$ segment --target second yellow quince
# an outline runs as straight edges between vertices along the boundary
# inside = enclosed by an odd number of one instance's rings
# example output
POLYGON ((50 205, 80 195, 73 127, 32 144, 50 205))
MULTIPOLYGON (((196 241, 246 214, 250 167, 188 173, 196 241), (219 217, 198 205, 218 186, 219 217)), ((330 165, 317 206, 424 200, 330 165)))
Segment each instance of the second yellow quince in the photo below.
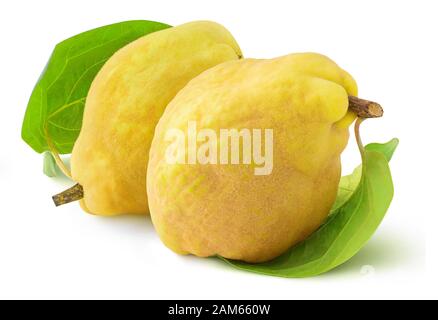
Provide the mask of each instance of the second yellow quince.
POLYGON ((84 197, 81 201, 82 208, 90 213, 101 215, 114 215, 127 213, 140 214, 148 214, 146 190, 146 172, 149 150, 155 127, 166 106, 174 97, 190 80, 209 68, 226 61, 237 60, 242 56, 238 45, 232 36, 223 26, 213 22, 201 21, 186 24, 150 34, 131 43, 117 52, 107 61, 94 80, 87 96, 82 129, 74 147, 71 161, 72 178, 82 186, 84 197))

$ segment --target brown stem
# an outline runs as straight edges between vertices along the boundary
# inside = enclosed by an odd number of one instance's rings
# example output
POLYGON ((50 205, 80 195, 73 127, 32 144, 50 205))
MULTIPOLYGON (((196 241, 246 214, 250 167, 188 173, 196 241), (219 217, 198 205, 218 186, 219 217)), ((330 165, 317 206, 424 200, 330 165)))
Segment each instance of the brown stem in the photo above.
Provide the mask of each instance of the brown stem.
POLYGON ((69 189, 59 194, 52 197, 54 202, 56 206, 60 206, 66 204, 82 199, 84 197, 84 193, 83 188, 80 184, 76 184, 76 185, 69 189))
POLYGON ((378 103, 363 99, 358 98, 353 96, 349 96, 349 109, 356 113, 360 118, 375 118, 382 117, 383 115, 383 109, 378 103))

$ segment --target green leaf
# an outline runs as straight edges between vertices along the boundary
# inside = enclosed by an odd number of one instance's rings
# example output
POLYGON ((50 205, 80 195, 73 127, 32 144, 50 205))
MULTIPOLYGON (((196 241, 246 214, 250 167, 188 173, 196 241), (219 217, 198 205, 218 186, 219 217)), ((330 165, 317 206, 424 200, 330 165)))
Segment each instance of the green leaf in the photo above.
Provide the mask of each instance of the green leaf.
MULTIPOLYGON (((57 164, 55 158, 51 152, 47 151, 43 153, 43 173, 47 176, 51 178, 60 177, 64 177, 68 179, 70 179, 69 177, 64 174, 57 164)), ((70 170, 70 159, 68 156, 61 159, 63 162, 65 167, 69 170, 70 170)))
MULTIPOLYGON (((334 213, 338 209, 347 202, 354 192, 359 184, 361 177, 362 165, 357 166, 352 173, 352 174, 344 176, 341 178, 338 189, 338 194, 335 203, 332 208, 330 214, 334 213)), ((398 139, 391 139, 387 144, 374 143, 368 144, 365 148, 370 151, 377 151, 383 153, 388 162, 391 160, 393 154, 399 143, 398 139)))
POLYGON ((92 81, 105 62, 119 49, 133 41, 147 34, 170 27, 170 26, 162 23, 150 21, 128 21, 102 27, 85 32, 68 39, 58 44, 55 48, 48 63, 34 89, 29 101, 22 129, 22 137, 27 144, 39 153, 50 150, 52 144, 60 154, 70 154, 77 138, 81 127, 85 100, 92 81))
POLYGON ((58 174, 56 162, 51 152, 46 151, 46 152, 43 153, 43 171, 45 175, 52 178, 52 177, 56 177, 58 174))
POLYGON ((360 250, 376 231, 390 205, 393 195, 393 184, 388 163, 399 141, 395 139, 385 144, 372 144, 367 146, 363 152, 362 159, 362 173, 357 187, 349 199, 331 215, 323 225, 306 240, 291 249, 279 257, 269 262, 258 264, 252 264, 224 259, 227 263, 239 269, 251 272, 273 276, 295 278, 315 276, 329 271, 350 259, 360 250))

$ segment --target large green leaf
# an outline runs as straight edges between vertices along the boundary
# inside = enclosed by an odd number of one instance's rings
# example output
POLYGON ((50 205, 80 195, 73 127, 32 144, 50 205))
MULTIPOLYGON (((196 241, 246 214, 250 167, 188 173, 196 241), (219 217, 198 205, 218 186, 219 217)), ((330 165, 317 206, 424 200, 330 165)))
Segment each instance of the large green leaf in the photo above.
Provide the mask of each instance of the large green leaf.
POLYGON ((33 149, 39 153, 53 149, 52 145, 61 155, 70 153, 80 131, 85 101, 89 88, 95 76, 103 65, 117 50, 140 37, 156 31, 171 27, 162 23, 150 21, 127 21, 106 26, 85 32, 63 41, 56 46, 49 61, 33 91, 29 101, 22 129, 22 137, 33 149))
POLYGON ((252 272, 274 276, 295 278, 315 276, 326 272, 347 261, 357 253, 373 235, 384 217, 393 197, 393 185, 388 162, 399 141, 395 139, 385 144, 370 144, 362 151, 362 166, 359 183, 348 200, 331 214, 325 224, 306 240, 291 249, 279 257, 267 263, 252 264, 224 259, 227 263, 239 269, 252 272))

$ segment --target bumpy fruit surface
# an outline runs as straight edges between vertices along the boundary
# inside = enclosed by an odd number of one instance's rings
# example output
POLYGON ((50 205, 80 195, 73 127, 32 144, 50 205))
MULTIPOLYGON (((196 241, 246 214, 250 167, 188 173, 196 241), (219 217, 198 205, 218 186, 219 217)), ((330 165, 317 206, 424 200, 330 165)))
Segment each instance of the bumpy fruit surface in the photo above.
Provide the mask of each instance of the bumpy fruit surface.
POLYGON ((304 53, 290 55, 270 60, 248 59, 224 63, 206 71, 189 83, 173 100, 167 108, 157 127, 151 148, 147 181, 149 202, 152 220, 163 242, 171 249, 180 254, 192 254, 203 257, 216 255, 249 262, 261 262, 273 259, 314 232, 326 218, 335 199, 341 171, 340 155, 347 143, 349 135, 348 128, 355 118, 354 114, 348 110, 348 95, 357 95, 357 87, 353 78, 328 58, 318 54, 304 53), (196 121, 198 131, 204 128, 212 129, 219 135, 219 129, 273 129, 273 169, 271 175, 254 175, 255 164, 173 164, 166 160, 166 151, 169 145, 165 135, 170 128, 187 132, 188 121, 196 121))
POLYGON ((73 179, 82 185, 84 190, 84 198, 81 202, 83 209, 90 213, 102 215, 114 215, 127 213, 140 214, 148 214, 146 190, 146 172, 149 150, 155 127, 165 108, 175 95, 192 79, 207 69, 225 61, 236 60, 241 57, 240 49, 230 33, 222 26, 212 22, 201 21, 187 24, 153 33, 137 40, 123 48, 107 61, 93 82, 87 98, 82 129, 73 151, 71 164, 73 179))

